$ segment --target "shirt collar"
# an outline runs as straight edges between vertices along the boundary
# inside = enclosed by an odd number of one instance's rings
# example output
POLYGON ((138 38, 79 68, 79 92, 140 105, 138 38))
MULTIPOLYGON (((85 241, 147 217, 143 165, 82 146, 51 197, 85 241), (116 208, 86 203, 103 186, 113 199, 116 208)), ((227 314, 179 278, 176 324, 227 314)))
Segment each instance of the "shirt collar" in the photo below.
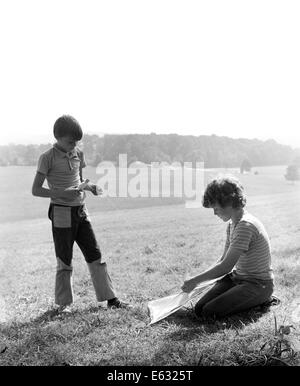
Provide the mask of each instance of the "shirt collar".
POLYGON ((54 144, 53 147, 56 151, 58 155, 62 158, 69 158, 69 159, 77 157, 77 151, 76 147, 70 152, 65 152, 61 150, 57 147, 57 144, 54 144))

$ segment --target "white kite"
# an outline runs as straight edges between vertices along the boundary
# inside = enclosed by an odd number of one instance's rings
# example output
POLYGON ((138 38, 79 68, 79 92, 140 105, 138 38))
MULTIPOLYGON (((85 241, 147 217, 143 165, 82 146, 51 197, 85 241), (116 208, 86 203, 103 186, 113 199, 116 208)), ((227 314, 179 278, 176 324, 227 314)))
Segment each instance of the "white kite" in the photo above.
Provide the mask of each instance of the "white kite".
POLYGON ((221 278, 219 278, 201 283, 193 290, 189 293, 184 292, 182 291, 176 294, 155 300, 149 302, 148 307, 150 315, 151 320, 149 324, 153 324, 165 318, 180 309, 190 301, 198 297, 198 300, 208 292, 212 287, 215 282, 221 278))

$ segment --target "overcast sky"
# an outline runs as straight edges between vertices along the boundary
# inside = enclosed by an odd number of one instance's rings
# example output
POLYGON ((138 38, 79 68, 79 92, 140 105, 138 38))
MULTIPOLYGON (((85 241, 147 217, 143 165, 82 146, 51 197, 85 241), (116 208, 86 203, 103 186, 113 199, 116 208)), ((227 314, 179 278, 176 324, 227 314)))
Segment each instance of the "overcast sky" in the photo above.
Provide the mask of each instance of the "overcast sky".
POLYGON ((0 73, 0 119, 1 131, 0 144, 19 143, 53 142, 52 129, 55 119, 63 114, 70 114, 77 118, 86 133, 172 133, 197 135, 206 134, 265 139, 272 138, 282 143, 300 147, 300 14, 300 1, 282 0, 235 0, 195 0, 94 0, 0 0, 0 30, 1 50, 0 73))

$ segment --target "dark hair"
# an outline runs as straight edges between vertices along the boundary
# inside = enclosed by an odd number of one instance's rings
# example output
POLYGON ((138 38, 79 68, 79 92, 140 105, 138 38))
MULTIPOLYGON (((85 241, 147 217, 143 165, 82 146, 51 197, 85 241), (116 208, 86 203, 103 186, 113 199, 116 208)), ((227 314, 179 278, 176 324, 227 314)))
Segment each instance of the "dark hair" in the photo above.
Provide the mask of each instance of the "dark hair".
POLYGON ((55 121, 53 132, 56 139, 67 136, 72 138, 77 141, 81 140, 83 133, 80 125, 76 119, 69 115, 63 115, 55 121))
POLYGON ((246 198, 243 187, 239 181, 233 177, 230 176, 226 177, 219 177, 211 181, 207 186, 204 193, 202 202, 204 207, 209 208, 216 204, 218 204, 223 208, 230 205, 234 208, 243 208, 246 204, 246 198))

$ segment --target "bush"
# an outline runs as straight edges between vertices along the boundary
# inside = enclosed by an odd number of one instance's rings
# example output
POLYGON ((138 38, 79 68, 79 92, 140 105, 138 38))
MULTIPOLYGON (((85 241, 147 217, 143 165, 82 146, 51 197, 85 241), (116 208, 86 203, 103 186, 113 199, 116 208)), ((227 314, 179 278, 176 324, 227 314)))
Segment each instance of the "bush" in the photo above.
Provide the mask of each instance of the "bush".
POLYGON ((299 166, 295 165, 289 165, 287 168, 285 176, 286 180, 291 181, 296 181, 300 179, 299 166))
POLYGON ((252 165, 248 159, 244 159, 242 163, 241 164, 240 169, 240 173, 242 174, 245 172, 243 171, 250 172, 251 170, 252 165))

